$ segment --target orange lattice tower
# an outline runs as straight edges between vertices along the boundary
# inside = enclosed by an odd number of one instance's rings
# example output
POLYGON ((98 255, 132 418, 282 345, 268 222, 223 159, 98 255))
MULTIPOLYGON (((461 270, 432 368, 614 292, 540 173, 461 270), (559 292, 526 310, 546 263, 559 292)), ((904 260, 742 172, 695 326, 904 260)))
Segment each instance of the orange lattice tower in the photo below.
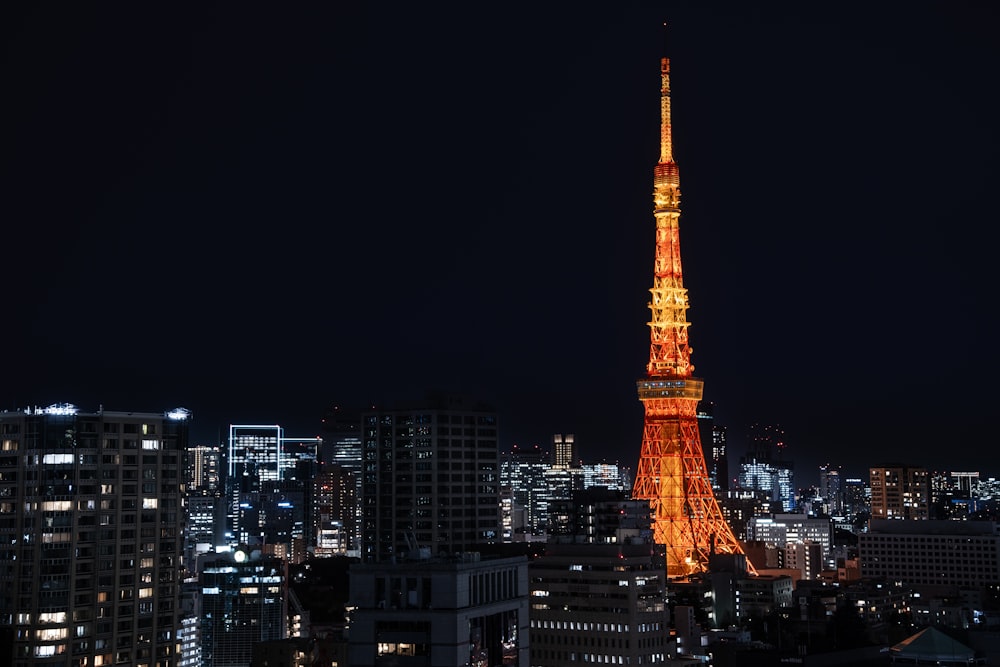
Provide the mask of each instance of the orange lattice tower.
POLYGON ((693 376, 688 339, 687 292, 683 285, 679 237, 680 197, 678 168, 672 156, 669 72, 669 60, 661 59, 661 133, 659 162, 654 169, 654 212, 656 227, 656 244, 653 286, 650 290, 651 332, 650 356, 646 377, 638 381, 638 393, 645 411, 642 446, 633 491, 633 498, 650 500, 653 513, 655 542, 666 546, 668 576, 674 578, 705 570, 711 553, 742 553, 742 549, 722 514, 711 487, 700 439, 696 410, 703 393, 703 382, 693 376))

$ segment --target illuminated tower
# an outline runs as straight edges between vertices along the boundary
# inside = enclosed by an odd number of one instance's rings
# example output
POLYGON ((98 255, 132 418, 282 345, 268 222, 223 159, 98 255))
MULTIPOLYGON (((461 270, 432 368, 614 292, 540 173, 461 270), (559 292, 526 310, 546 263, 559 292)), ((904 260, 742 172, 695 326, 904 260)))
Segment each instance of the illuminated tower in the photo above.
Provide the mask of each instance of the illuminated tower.
POLYGON ((643 441, 633 491, 633 498, 650 500, 654 521, 654 540, 666 547, 668 577, 675 578, 705 570, 711 553, 742 553, 742 549, 724 518, 712 491, 698 429, 697 407, 703 393, 703 382, 693 377, 688 340, 687 292, 683 285, 679 237, 680 197, 678 168, 672 156, 669 73, 669 60, 664 57, 661 61, 661 133, 659 162, 654 169, 654 211, 656 231, 654 279, 649 306, 651 339, 650 356, 646 376, 637 383, 639 397, 644 407, 643 441))

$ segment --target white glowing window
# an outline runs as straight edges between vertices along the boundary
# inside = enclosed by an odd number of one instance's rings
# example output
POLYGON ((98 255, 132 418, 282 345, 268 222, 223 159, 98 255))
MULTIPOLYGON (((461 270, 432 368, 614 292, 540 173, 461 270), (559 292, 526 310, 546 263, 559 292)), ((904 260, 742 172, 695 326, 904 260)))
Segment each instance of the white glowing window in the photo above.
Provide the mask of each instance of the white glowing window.
POLYGON ((64 623, 67 619, 67 612, 49 612, 47 613, 40 613, 38 617, 38 623, 42 624, 47 623, 64 623))
POLYGON ((68 637, 68 629, 64 627, 62 628, 49 628, 36 630, 35 633, 36 639, 40 641, 47 641, 65 639, 68 637))
POLYGON ((72 501, 44 501, 42 504, 42 511, 70 511, 72 508, 72 501))
POLYGON ((151 588, 139 588, 139 599, 145 598, 152 597, 153 593, 153 589, 151 588))
POLYGON ((157 498, 143 498, 143 509, 157 509, 157 498))
POLYGON ((72 464, 74 460, 73 454, 45 454, 42 458, 42 464, 72 464))
POLYGON ((159 449, 159 440, 155 439, 142 439, 142 449, 147 450, 155 450, 159 449))

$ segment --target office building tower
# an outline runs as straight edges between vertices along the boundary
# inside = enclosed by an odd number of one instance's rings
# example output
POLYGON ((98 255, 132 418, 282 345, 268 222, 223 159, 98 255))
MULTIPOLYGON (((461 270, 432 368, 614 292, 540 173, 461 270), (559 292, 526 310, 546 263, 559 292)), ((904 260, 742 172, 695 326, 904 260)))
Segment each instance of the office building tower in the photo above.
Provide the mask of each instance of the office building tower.
POLYGON ((281 441, 280 453, 281 457, 280 470, 280 480, 292 480, 308 481, 314 478, 319 469, 319 458, 322 445, 322 437, 299 438, 283 437, 281 441))
POLYGON ((730 487, 727 450, 727 433, 726 428, 716 423, 714 415, 714 406, 712 402, 703 401, 698 405, 697 414, 703 453, 706 461, 710 481, 713 489, 727 491, 730 487))
POLYGON ((227 493, 227 527, 225 541, 230 546, 244 544, 253 545, 274 544, 276 550, 264 549, 270 553, 299 553, 303 558, 307 539, 311 539, 312 513, 311 498, 308 492, 318 471, 322 439, 317 437, 303 438, 287 438, 281 425, 229 425, 229 450, 226 485, 227 493))
POLYGON ((221 492, 188 494, 185 501, 184 562, 186 571, 193 576, 197 573, 196 561, 198 556, 213 550, 216 546, 225 544, 224 530, 225 522, 225 503, 221 492))
POLYGON ((356 509, 355 518, 351 525, 353 532, 350 538, 349 551, 352 556, 360 555, 362 515, 361 499, 362 493, 362 454, 361 421, 359 412, 342 409, 338 406, 334 406, 322 419, 323 445, 321 449, 321 461, 323 465, 334 464, 353 474, 356 485, 355 495, 356 509))
POLYGON ((949 473, 955 489, 969 497, 977 490, 980 476, 980 472, 962 471, 953 471, 949 473))
POLYGON ((259 551, 240 547, 234 550, 203 557, 200 562, 200 582, 202 602, 201 627, 202 667, 244 667, 250 664, 254 643, 286 638, 287 634, 288 616, 287 572, 285 561, 280 558, 264 555, 259 551))
POLYGON ((831 515, 839 515, 843 513, 844 507, 844 499, 841 481, 841 471, 839 466, 834 466, 830 464, 825 464, 820 466, 819 493, 826 512, 831 515))
POLYGON ((357 553, 358 547, 353 541, 356 533, 357 513, 356 482, 354 473, 336 464, 325 464, 322 471, 313 482, 312 489, 314 523, 312 527, 315 547, 314 554, 320 556, 347 555, 351 552, 357 553))
POLYGON ((870 507, 872 519, 929 519, 930 477, 926 468, 899 464, 870 467, 870 484, 871 492, 870 507))
POLYGON ((349 664, 353 667, 384 665, 408 665, 432 667, 446 665, 528 667, 529 663, 528 606, 528 565, 525 557, 480 559, 478 553, 468 552, 457 558, 416 558, 394 562, 352 564, 349 572, 352 619, 349 637, 349 664))
POLYGON ((576 664, 652 665, 668 663, 669 617, 664 594, 666 572, 654 557, 652 544, 559 544, 548 544, 545 554, 529 564, 531 611, 530 617, 531 665, 539 667, 552 667, 576 664))
POLYGON ((198 586, 198 582, 196 574, 190 578, 185 580, 182 584, 179 606, 180 612, 180 619, 176 645, 178 649, 177 667, 202 667, 201 644, 201 592, 198 586))
POLYGON ((726 427, 713 423, 712 432, 711 466, 710 471, 713 482, 713 488, 722 491, 729 491, 731 484, 729 475, 727 433, 726 427))
POLYGON ((366 562, 382 561, 413 551, 417 545, 429 548, 433 554, 471 551, 479 543, 500 541, 500 470, 497 415, 485 406, 469 404, 458 398, 431 397, 419 407, 371 412, 362 415, 364 468, 362 490, 363 521, 361 558, 366 562))
POLYGON ((574 434, 554 434, 553 439, 552 458, 551 462, 554 466, 567 468, 577 466, 579 462, 574 434))
POLYGON ((181 564, 181 482, 190 413, 182 408, 165 413, 82 411, 67 403, 0 414, 0 626, 10 628, 10 653, 0 656, 0 664, 16 667, 43 664, 82 666, 124 664, 148 667, 175 667, 178 657, 177 640, 180 624, 178 576, 181 564))
POLYGON ((870 490, 868 486, 868 480, 857 478, 846 478, 844 481, 843 498, 844 496, 844 512, 847 518, 853 522, 864 520, 870 515, 870 490))
POLYGON ((225 468, 225 454, 222 447, 215 445, 197 445, 188 448, 185 455, 185 481, 187 493, 213 493, 222 489, 222 484, 225 468))
POLYGON ((500 482, 502 489, 508 489, 511 502, 511 516, 517 514, 523 516, 522 520, 512 523, 510 529, 511 541, 524 541, 529 536, 542 536, 546 534, 548 523, 548 506, 552 495, 545 475, 551 468, 549 456, 539 446, 525 447, 513 445, 510 452, 504 454, 501 461, 500 482))
POLYGON ((633 491, 633 498, 650 501, 653 510, 655 541, 667 548, 667 576, 679 577, 706 570, 709 556, 714 552, 742 553, 742 549, 724 518, 712 490, 698 429, 697 406, 703 395, 703 381, 694 377, 688 342, 688 298, 682 275, 679 230, 680 206, 679 172, 672 154, 669 60, 661 59, 660 131, 660 157, 654 171, 655 258, 653 286, 650 290, 650 351, 646 376, 637 382, 638 394, 644 408, 644 421, 642 443, 633 491))

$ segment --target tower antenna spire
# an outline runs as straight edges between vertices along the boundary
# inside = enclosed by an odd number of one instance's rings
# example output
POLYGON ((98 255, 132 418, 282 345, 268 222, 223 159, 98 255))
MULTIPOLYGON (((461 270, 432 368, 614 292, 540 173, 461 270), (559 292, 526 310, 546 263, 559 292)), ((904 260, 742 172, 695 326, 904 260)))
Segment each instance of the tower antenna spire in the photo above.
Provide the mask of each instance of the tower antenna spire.
MULTIPOLYGON (((670 64, 669 59, 665 55, 661 59, 661 126, 660 155, 659 164, 673 163, 672 146, 671 115, 670 84, 669 76, 670 72, 670 64)), ((666 52, 667 34, 667 22, 663 21, 663 33, 664 53, 666 52)))

